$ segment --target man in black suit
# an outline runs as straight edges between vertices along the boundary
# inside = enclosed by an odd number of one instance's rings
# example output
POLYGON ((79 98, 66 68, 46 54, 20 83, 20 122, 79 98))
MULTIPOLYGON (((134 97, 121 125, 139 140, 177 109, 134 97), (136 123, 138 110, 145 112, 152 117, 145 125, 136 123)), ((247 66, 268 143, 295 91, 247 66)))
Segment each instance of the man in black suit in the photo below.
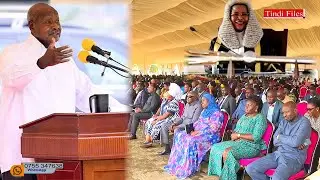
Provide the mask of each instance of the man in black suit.
POLYGON ((136 108, 134 113, 132 113, 129 122, 128 127, 131 133, 131 135, 130 139, 136 139, 136 133, 139 123, 141 119, 148 119, 152 117, 156 112, 158 109, 160 105, 160 97, 156 92, 157 87, 156 86, 155 84, 150 84, 148 88, 148 93, 149 91, 150 95, 142 109, 140 108, 136 108))
POLYGON ((318 96, 316 92, 316 87, 313 85, 311 85, 309 89, 310 93, 311 94, 306 95, 304 98, 305 101, 307 101, 313 98, 319 98, 319 94, 318 96))
POLYGON ((221 110, 222 109, 223 109, 227 111, 229 115, 232 115, 236 108, 236 102, 235 98, 230 95, 230 90, 229 86, 224 86, 226 87, 221 88, 222 98, 221 96, 218 100, 218 104, 221 110))

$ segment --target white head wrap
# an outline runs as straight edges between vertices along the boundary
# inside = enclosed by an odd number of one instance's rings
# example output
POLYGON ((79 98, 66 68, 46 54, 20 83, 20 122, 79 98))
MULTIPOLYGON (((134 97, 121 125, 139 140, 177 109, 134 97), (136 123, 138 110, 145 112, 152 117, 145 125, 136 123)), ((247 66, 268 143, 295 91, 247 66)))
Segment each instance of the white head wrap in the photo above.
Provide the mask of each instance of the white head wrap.
POLYGON ((261 39, 263 35, 263 33, 262 28, 261 28, 253 10, 249 2, 245 0, 229 0, 225 7, 224 16, 221 26, 219 28, 218 36, 221 40, 224 45, 231 49, 238 49, 242 46, 239 41, 237 37, 236 32, 234 28, 230 19, 231 7, 235 4, 239 3, 247 5, 249 12, 249 18, 248 23, 246 27, 243 39, 243 45, 248 48, 255 48, 261 39))
POLYGON ((168 93, 175 98, 175 99, 180 100, 180 99, 182 95, 182 91, 180 87, 175 83, 170 83, 169 89, 168 93))

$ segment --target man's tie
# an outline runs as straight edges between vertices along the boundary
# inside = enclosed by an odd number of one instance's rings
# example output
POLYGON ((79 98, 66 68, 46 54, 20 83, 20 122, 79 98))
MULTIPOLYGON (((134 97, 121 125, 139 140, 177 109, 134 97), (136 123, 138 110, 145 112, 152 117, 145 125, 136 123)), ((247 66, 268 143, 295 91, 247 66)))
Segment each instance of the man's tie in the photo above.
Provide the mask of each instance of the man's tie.
POLYGON ((276 105, 273 104, 269 104, 269 107, 274 107, 276 105))

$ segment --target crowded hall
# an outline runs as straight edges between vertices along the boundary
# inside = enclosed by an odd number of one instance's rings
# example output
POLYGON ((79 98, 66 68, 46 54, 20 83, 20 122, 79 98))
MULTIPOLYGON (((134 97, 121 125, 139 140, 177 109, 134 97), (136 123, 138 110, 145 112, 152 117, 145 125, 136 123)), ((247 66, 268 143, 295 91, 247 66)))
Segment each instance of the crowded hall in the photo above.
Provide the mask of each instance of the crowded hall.
MULTIPOLYGON (((130 168, 130 176, 134 179, 209 179, 232 180, 246 179, 261 180, 295 180, 307 178, 319 170, 319 163, 320 151, 318 146, 320 126, 320 80, 318 72, 319 65, 314 57, 304 57, 300 54, 294 58, 292 39, 294 34, 291 29, 273 30, 264 18, 262 8, 254 1, 234 0, 222 1, 220 12, 221 20, 215 22, 215 33, 208 33, 208 24, 204 23, 200 25, 190 26, 184 30, 175 30, 176 35, 195 35, 208 43, 200 43, 196 46, 184 46, 183 59, 175 64, 166 60, 177 58, 178 48, 171 48, 174 44, 170 44, 162 51, 151 51, 151 49, 160 48, 160 44, 150 47, 150 52, 166 52, 162 62, 162 55, 138 57, 145 60, 133 60, 135 73, 132 77, 130 89, 127 93, 132 97, 131 107, 133 108, 128 125, 130 151, 132 156, 130 168), (176 53, 170 57, 170 52, 176 53)), ((172 33, 168 32, 163 35, 140 41, 137 45, 143 47, 164 37, 170 40, 177 40, 172 33)), ((270 7, 280 8, 280 4, 270 2, 270 7)), ((134 32, 139 30, 139 26, 135 26, 134 32)))

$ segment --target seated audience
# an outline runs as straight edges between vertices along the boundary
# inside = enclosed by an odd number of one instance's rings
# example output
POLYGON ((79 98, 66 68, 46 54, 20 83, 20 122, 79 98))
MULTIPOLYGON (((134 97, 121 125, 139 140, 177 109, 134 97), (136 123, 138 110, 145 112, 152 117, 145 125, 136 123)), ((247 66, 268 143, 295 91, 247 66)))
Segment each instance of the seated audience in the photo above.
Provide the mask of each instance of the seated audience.
POLYGON ((149 91, 150 95, 147 100, 147 101, 141 110, 141 108, 136 108, 134 113, 131 114, 129 122, 128 127, 131 133, 131 135, 129 139, 136 139, 136 133, 140 120, 143 119, 151 118, 158 108, 160 104, 160 98, 158 94, 156 94, 156 85, 151 83, 148 88, 148 93, 149 91))
POLYGON ((133 107, 136 108, 143 108, 144 104, 146 103, 149 96, 148 92, 144 85, 144 83, 140 81, 140 82, 137 83, 136 92, 137 90, 137 95, 134 102, 133 107))
POLYGON ((205 91, 206 85, 203 83, 199 83, 197 86, 197 90, 199 94, 199 98, 202 99, 203 95, 208 94, 209 94, 209 93, 205 91))
POLYGON ((169 90, 170 82, 164 82, 163 87, 161 90, 160 94, 160 98, 164 98, 164 94, 169 90))
MULTIPOLYGON (((317 131, 319 134, 320 132, 320 99, 318 98, 313 98, 309 100, 308 101, 307 109, 308 111, 305 115, 306 118, 310 121, 311 125, 311 127, 317 131)), ((318 169, 320 169, 320 158, 318 161, 318 169)), ((319 153, 316 153, 315 155, 316 157, 314 158, 319 158, 319 153)))
POLYGON ((218 104, 220 108, 221 109, 222 109, 226 110, 229 115, 232 115, 234 112, 236 108, 236 101, 234 97, 232 96, 231 96, 230 92, 230 88, 228 86, 224 86, 221 90, 222 95, 218 100, 218 104))
POLYGON ((271 179, 265 175, 265 171, 269 169, 276 169, 274 174, 271 178, 274 180, 287 180, 292 175, 296 173, 302 169, 306 158, 307 152, 307 148, 304 148, 303 145, 306 141, 306 140, 310 138, 311 128, 310 122, 304 117, 298 115, 296 108, 296 104, 293 102, 288 102, 284 104, 282 109, 285 120, 280 122, 279 126, 275 133, 273 137, 273 143, 278 149, 274 152, 267 155, 255 161, 249 165, 246 169, 246 171, 252 179, 257 180, 266 180, 271 179))
POLYGON ((278 100, 282 102, 282 103, 286 103, 290 101, 293 101, 294 103, 294 99, 285 93, 287 93, 284 88, 279 88, 277 92, 277 96, 278 100))
POLYGON ((188 94, 187 99, 187 103, 185 107, 184 112, 181 118, 179 117, 178 117, 174 120, 173 125, 171 122, 163 124, 161 128, 161 143, 165 145, 165 149, 164 151, 159 154, 161 155, 165 155, 170 154, 170 150, 171 150, 169 142, 169 130, 174 131, 178 131, 185 128, 187 124, 194 123, 198 120, 202 109, 201 105, 198 99, 198 93, 194 91, 190 91, 188 94))
POLYGON ((187 134, 186 131, 180 131, 174 134, 174 141, 172 151, 169 158, 168 164, 164 167, 167 172, 180 178, 186 178, 194 174, 200 170, 200 164, 203 158, 212 145, 213 144, 219 142, 221 138, 219 132, 221 126, 224 118, 223 114, 215 102, 215 98, 209 94, 205 94, 202 99, 201 106, 202 104, 203 110, 198 120, 193 124, 194 130, 191 134, 187 134))
POLYGON ((318 98, 313 98, 308 100, 307 109, 307 113, 305 115, 306 118, 310 121, 311 125, 312 128, 316 130, 316 131, 320 133, 320 99, 318 98))
POLYGON ((311 85, 309 89, 310 93, 311 94, 306 95, 304 98, 305 101, 308 101, 309 99, 316 98, 320 98, 319 94, 318 96, 316 92, 316 87, 313 85, 311 85))
POLYGON ((236 106, 238 106, 240 102, 244 99, 245 99, 245 93, 242 92, 242 88, 240 87, 236 87, 234 91, 235 95, 236 102, 236 106))
POLYGON ((146 139, 143 146, 147 148, 152 146, 152 141, 158 139, 160 134, 161 127, 165 122, 169 127, 178 116, 179 118, 179 105, 178 101, 181 97, 182 93, 180 88, 177 84, 173 83, 171 83, 169 88, 168 95, 165 99, 165 103, 162 103, 160 108, 160 112, 159 116, 157 115, 156 115, 149 119, 146 123, 145 131, 146 139))
POLYGON ((273 89, 269 89, 267 93, 267 101, 264 103, 263 104, 262 113, 268 121, 272 122, 275 126, 276 127, 278 127, 279 122, 283 120, 282 109, 283 104, 282 102, 277 100, 277 91, 273 89))
POLYGON ((193 80, 191 84, 192 86, 192 91, 197 91, 197 86, 199 83, 197 80, 193 80))
POLYGON ((192 89, 191 83, 185 83, 184 88, 184 93, 186 93, 182 95, 181 100, 183 100, 183 101, 186 105, 187 101, 187 96, 188 94, 192 89))
POLYGON ((263 135, 267 127, 267 122, 263 115, 260 113, 262 108, 262 101, 257 95, 253 95, 248 97, 246 101, 245 111, 245 115, 243 115, 237 123, 234 131, 231 135, 231 141, 227 141, 215 144, 211 147, 208 170, 208 176, 215 175, 219 176, 223 180, 237 180, 237 172, 240 167, 238 160, 242 158, 250 158, 259 155, 261 150, 267 148, 262 138, 263 135))
POLYGON ((263 94, 261 89, 259 85, 255 85, 254 88, 254 94, 261 98, 262 98, 262 96, 263 94))
POLYGON ((238 120, 245 114, 245 110, 247 99, 250 96, 254 94, 254 92, 253 88, 247 88, 245 92, 245 99, 241 100, 237 108, 232 115, 232 119, 238 120))

